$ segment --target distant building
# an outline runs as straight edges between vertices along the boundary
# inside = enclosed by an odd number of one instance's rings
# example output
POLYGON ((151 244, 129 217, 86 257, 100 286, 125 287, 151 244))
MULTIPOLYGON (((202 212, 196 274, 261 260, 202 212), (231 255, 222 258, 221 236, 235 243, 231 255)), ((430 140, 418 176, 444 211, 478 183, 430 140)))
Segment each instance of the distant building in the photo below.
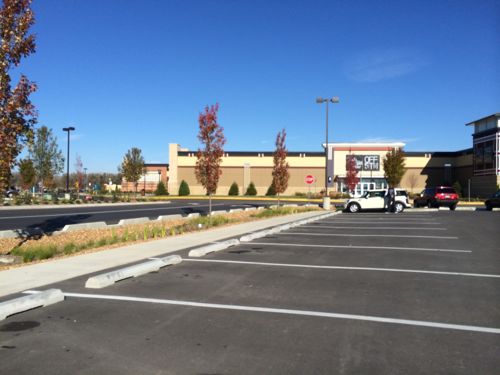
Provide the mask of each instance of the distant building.
MULTIPOLYGON (((465 124, 474 125, 473 148, 452 152, 428 151, 420 152, 406 151, 406 172, 401 182, 401 186, 411 192, 418 193, 426 187, 441 185, 451 185, 458 181, 462 187, 462 194, 467 197, 469 185, 471 197, 487 196, 495 192, 500 181, 500 126, 499 113, 465 124)), ((355 157, 360 181, 355 189, 356 194, 361 194, 370 189, 387 187, 383 169, 383 160, 388 151, 404 147, 405 143, 385 143, 330 143, 322 146, 328 150, 328 159, 326 163, 324 151, 289 151, 287 161, 290 166, 290 179, 285 195, 294 195, 298 193, 319 193, 324 190, 325 180, 325 163, 327 168, 329 191, 336 193, 347 192, 345 182, 347 158, 355 157), (306 176, 313 176, 315 181, 312 185, 306 183, 306 176)), ((239 185, 240 194, 244 194, 249 184, 253 182, 259 195, 264 195, 272 182, 273 151, 225 151, 221 165, 222 172, 216 195, 227 195, 233 181, 239 185)), ((139 192, 145 180, 147 192, 153 191, 159 179, 168 183, 168 189, 171 194, 177 194, 181 180, 187 181, 192 195, 204 195, 205 191, 195 178, 196 151, 182 148, 177 144, 169 144, 169 164, 148 164, 148 175, 139 182, 139 192), (165 174, 158 175, 159 166, 165 168, 165 174)))
MULTIPOLYGON (((161 163, 149 163, 144 165, 146 173, 141 176, 138 182, 137 191, 140 192, 144 190, 147 193, 151 193, 155 191, 159 182, 162 181, 165 185, 166 188, 168 184, 168 174, 169 164, 161 163)), ((123 178, 121 185, 121 190, 124 192, 134 192, 135 188, 134 183, 128 182, 123 178)))
POLYGON ((468 126, 474 126, 473 141, 473 174, 471 180, 471 191, 481 196, 489 195, 494 191, 494 187, 500 185, 500 113, 497 113, 466 124, 468 126))

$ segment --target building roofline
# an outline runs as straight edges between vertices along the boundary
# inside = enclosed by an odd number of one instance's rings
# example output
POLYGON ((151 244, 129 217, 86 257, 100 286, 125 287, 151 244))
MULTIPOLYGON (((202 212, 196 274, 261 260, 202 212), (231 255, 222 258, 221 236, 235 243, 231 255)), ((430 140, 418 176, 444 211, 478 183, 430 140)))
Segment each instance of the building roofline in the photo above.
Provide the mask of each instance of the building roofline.
MULTIPOLYGON (((389 147, 404 147, 406 143, 400 142, 350 142, 334 143, 330 143, 329 141, 328 145, 334 147, 389 147)), ((325 147, 325 143, 322 143, 322 147, 325 147)))
POLYGON ((477 122, 485 120, 493 117, 500 118, 500 113, 494 113, 494 114, 486 116, 477 120, 475 120, 465 124, 467 126, 473 125, 477 122))

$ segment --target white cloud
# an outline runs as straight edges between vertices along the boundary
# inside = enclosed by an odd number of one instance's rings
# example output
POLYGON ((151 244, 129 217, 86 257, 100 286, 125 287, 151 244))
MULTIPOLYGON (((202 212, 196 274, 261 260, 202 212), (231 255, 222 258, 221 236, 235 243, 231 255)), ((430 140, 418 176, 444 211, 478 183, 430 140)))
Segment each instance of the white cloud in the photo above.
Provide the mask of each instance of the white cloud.
POLYGON ((345 74, 351 79, 358 82, 375 82, 407 75, 415 72, 427 66, 428 62, 420 52, 408 49, 388 49, 382 50, 367 51, 359 54, 345 63, 345 74))

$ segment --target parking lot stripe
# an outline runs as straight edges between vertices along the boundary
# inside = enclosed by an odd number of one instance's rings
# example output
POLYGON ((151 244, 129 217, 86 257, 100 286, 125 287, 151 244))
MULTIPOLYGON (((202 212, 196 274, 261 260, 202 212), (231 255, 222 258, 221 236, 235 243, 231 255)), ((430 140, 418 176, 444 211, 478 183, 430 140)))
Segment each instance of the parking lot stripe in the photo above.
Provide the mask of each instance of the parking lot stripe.
POLYGON ((304 225, 300 227, 303 228, 320 228, 343 229, 353 229, 372 230, 385 229, 390 230, 388 229, 401 230, 436 230, 441 231, 448 230, 445 228, 432 228, 410 227, 378 227, 356 226, 341 226, 319 225, 321 226, 313 225, 304 225))
POLYGON ((344 237, 380 237, 403 238, 417 238, 436 239, 457 240, 459 237, 451 236, 435 236, 413 235, 394 235, 390 234, 386 235, 374 234, 351 234, 329 233, 315 233, 307 232, 309 233, 303 232, 287 232, 286 235, 298 235, 321 236, 344 237))
POLYGON ((430 274, 453 276, 479 277, 488 278, 500 278, 500 275, 492 274, 466 273, 462 272, 436 271, 426 270, 400 269, 384 268, 362 267, 340 266, 328 266, 314 265, 294 264, 276 263, 262 262, 240 261, 206 259, 183 259, 183 261, 222 263, 265 266, 286 267, 321 269, 346 270, 372 271, 389 272, 411 273, 430 274))
POLYGON ((240 246, 251 245, 281 246, 290 247, 298 247, 321 248, 332 248, 355 249, 363 249, 386 250, 392 250, 415 251, 444 252, 471 253, 471 250, 453 249, 446 249, 424 248, 403 247, 395 246, 397 247, 375 246, 369 246, 347 245, 323 245, 301 244, 279 243, 253 242, 249 243, 241 243, 240 246))
MULTIPOLYGON (((330 318, 363 321, 424 327, 455 330, 500 334, 500 329, 487 327, 455 324, 442 323, 427 321, 412 320, 363 315, 313 311, 289 309, 271 308, 256 306, 233 305, 174 300, 123 296, 74 293, 64 293, 65 297, 108 300, 133 302, 161 304, 196 307, 226 310, 231 310, 255 312, 262 312, 282 314, 302 316, 330 318)), ((38 293, 35 291, 28 291, 24 293, 33 294, 38 293)))

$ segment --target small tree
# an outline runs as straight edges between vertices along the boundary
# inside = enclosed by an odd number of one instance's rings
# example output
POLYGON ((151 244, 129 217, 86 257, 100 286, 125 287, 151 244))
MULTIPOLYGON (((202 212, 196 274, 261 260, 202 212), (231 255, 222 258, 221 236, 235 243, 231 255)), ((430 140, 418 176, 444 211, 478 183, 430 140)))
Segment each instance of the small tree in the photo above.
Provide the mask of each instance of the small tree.
POLYGON ((57 138, 52 134, 52 130, 44 126, 43 126, 36 130, 35 140, 31 148, 31 152, 33 164, 38 182, 42 184, 42 192, 44 186, 52 186, 54 183, 54 179, 55 175, 61 173, 64 167, 64 158, 61 151, 58 146, 57 138))
POLYGON ((250 182, 250 183, 247 188, 245 195, 250 196, 255 196, 257 195, 257 191, 253 182, 250 182))
POLYGON ((21 185, 24 190, 28 190, 35 184, 36 180, 36 172, 33 165, 33 161, 28 158, 24 159, 21 159, 18 164, 19 166, 19 172, 21 181, 21 185))
POLYGON ((186 196, 190 195, 190 189, 186 181, 184 180, 182 180, 180 184, 179 189, 178 195, 181 196, 186 196))
POLYGON ((126 181, 134 183, 134 196, 138 195, 137 194, 138 181, 144 172, 144 159, 142 155, 142 151, 138 148, 134 147, 127 151, 124 157, 121 165, 119 169, 126 181))
POLYGON ((278 207, 280 204, 280 194, 284 193, 288 187, 289 173, 289 165, 286 160, 287 155, 287 151, 285 143, 286 137, 286 133, 285 129, 281 129, 283 130, 277 134, 275 144, 276 148, 273 155, 273 169, 272 173, 273 179, 272 185, 274 185, 278 200, 278 207))
POLYGON ((83 167, 83 163, 81 159, 81 156, 77 154, 76 157, 75 165, 76 177, 75 185, 77 190, 84 188, 85 181, 83 180, 85 179, 83 167))
POLYGON ((157 185, 157 187, 154 193, 157 196, 168 195, 168 192, 163 182, 161 180, 157 185))
POLYGON ((265 195, 268 196, 276 196, 276 190, 273 183, 272 182, 268 189, 265 195))
POLYGON ((33 136, 33 128, 37 121, 37 113, 29 97, 37 89, 36 85, 21 74, 17 85, 12 89, 10 71, 19 66, 21 59, 35 52, 35 35, 28 35, 30 27, 35 23, 30 0, 4 0, 0 10, 0 38, 1 42, 0 53, 0 196, 2 196, 9 183, 12 168, 18 155, 21 151, 23 143, 31 143, 33 136))
POLYGON ((230 187, 228 194, 230 196, 238 196, 239 194, 239 187, 237 183, 235 182, 233 182, 233 183, 230 187))
POLYGON ((384 176, 388 183, 390 187, 394 188, 399 185, 406 170, 405 165, 405 159, 403 150, 394 148, 386 154, 386 156, 383 162, 384 172, 384 176))
POLYGON ((356 186, 359 182, 360 180, 358 176, 357 177, 358 173, 356 166, 356 161, 354 156, 350 154, 347 160, 346 173, 346 177, 345 181, 349 191, 350 192, 354 191, 354 190, 356 186))
POLYGON ((463 193, 462 195, 462 187, 460 183, 458 182, 460 181, 456 181, 452 186, 453 188, 459 196, 460 197, 462 197, 463 193))
POLYGON ((196 179, 206 190, 209 197, 209 220, 211 220, 212 205, 211 198, 216 191, 221 173, 220 165, 223 154, 223 147, 226 141, 223 132, 223 128, 217 123, 218 103, 210 107, 205 107, 205 111, 199 115, 199 129, 198 138, 202 145, 203 149, 198 149, 195 170, 196 179))

